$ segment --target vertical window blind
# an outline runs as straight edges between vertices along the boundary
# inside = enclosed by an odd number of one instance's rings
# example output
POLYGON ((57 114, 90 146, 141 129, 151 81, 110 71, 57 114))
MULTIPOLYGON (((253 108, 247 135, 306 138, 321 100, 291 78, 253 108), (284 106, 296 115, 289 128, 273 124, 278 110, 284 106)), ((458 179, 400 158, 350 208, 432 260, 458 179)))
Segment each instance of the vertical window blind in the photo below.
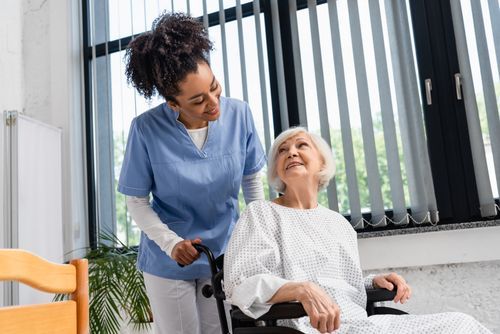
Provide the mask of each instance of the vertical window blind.
POLYGON ((466 110, 467 120, 472 150, 475 176, 478 190, 481 214, 484 217, 496 216, 500 209, 494 198, 499 198, 500 188, 500 121, 499 117, 500 91, 500 12, 498 1, 462 0, 451 0, 451 6, 460 67, 461 72, 454 75, 457 82, 457 93, 461 98, 462 90, 466 110))
MULTIPOLYGON (((403 2, 355 1, 332 0, 319 6, 315 0, 307 1, 306 15, 297 14, 296 1, 288 1, 295 63, 304 66, 296 77, 303 77, 304 83, 297 85, 297 94, 300 106, 306 110, 309 121, 301 117, 302 124, 317 132, 332 144, 338 166, 336 179, 327 190, 323 203, 349 216, 354 227, 398 225, 439 221, 426 147, 421 105, 419 95, 407 5, 403 2), (364 12, 363 23, 370 23, 370 29, 362 29, 360 13, 364 12), (339 29, 346 25, 348 37, 339 29), (325 17, 329 24, 325 24, 319 17, 325 17), (313 64, 309 69, 304 59, 313 64), (369 212, 369 219, 363 214, 369 212), (339 198, 344 199, 339 205, 339 198)), ((275 29, 275 45, 281 45, 279 38, 275 29)), ((278 60, 278 67, 283 63, 278 60)))

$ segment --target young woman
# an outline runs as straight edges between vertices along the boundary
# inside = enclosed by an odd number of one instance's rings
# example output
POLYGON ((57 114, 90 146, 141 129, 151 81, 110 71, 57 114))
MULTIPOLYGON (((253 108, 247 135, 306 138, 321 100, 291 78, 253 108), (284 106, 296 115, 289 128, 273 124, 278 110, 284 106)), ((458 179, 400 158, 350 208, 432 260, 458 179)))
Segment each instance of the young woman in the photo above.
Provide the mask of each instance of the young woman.
POLYGON ((128 79, 144 97, 149 98, 157 93, 164 98, 165 102, 135 118, 132 122, 119 181, 118 190, 127 196, 128 211, 142 232, 137 267, 143 271, 146 288, 152 308, 156 333, 221 333, 215 302, 202 296, 201 289, 211 276, 205 257, 195 262, 199 256, 192 244, 202 242, 213 250, 216 256, 223 252, 237 217, 238 195, 241 185, 247 203, 264 197, 259 171, 265 165, 266 157, 258 138, 249 107, 244 101, 221 97, 221 87, 210 67, 207 57, 212 45, 202 24, 195 19, 180 13, 166 13, 155 20, 151 30, 134 39, 130 44, 126 54, 126 74, 128 79), (177 263, 190 266, 181 267, 177 263))

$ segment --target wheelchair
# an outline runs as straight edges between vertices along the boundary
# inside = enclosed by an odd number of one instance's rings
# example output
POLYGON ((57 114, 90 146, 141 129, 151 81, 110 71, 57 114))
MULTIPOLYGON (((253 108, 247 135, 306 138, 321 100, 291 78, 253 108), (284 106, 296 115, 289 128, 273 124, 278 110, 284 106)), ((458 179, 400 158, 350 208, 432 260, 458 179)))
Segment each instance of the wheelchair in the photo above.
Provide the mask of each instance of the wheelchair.
MULTIPOLYGON (((230 315, 233 334, 302 334, 304 333, 292 328, 277 325, 277 320, 301 318, 307 315, 300 303, 297 302, 275 303, 267 313, 256 319, 246 316, 240 309, 235 306, 231 306, 230 315)), ((219 318, 221 325, 222 334, 230 334, 224 306, 225 294, 223 288, 223 254, 216 259, 210 249, 204 245, 200 244, 193 244, 199 253, 203 253, 207 256, 212 276, 211 279, 211 285, 205 285, 202 289, 202 293, 207 299, 213 296, 216 300, 219 318)), ((367 289, 367 304, 366 308, 368 316, 379 314, 408 314, 405 312, 394 308, 378 306, 374 303, 393 300, 397 292, 396 290, 391 291, 384 289, 367 289)))

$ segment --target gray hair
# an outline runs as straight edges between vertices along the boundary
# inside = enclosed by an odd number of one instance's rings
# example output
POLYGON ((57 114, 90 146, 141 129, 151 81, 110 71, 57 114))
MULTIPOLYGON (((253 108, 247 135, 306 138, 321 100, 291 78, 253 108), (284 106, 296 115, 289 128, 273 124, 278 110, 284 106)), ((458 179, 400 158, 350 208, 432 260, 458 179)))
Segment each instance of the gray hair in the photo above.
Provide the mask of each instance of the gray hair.
POLYGON ((276 165, 278 150, 282 143, 300 133, 304 133, 308 135, 318 151, 324 162, 324 166, 318 174, 319 178, 318 190, 321 190, 327 187, 331 179, 335 174, 335 165, 332 150, 326 141, 321 136, 311 133, 306 129, 302 127, 294 127, 284 131, 274 140, 268 156, 268 175, 269 183, 278 193, 284 193, 286 186, 282 180, 278 176, 276 165))

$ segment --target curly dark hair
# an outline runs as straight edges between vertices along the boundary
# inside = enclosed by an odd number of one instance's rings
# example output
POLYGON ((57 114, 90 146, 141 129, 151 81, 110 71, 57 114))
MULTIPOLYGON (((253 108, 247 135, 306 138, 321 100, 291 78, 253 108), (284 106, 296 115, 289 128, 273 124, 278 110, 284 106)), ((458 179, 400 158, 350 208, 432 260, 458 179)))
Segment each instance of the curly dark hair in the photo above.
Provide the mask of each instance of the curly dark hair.
POLYGON ((208 33, 201 22, 196 19, 181 13, 165 13, 154 20, 151 30, 140 35, 129 43, 125 56, 127 82, 133 84, 140 94, 149 99, 158 93, 167 100, 175 100, 175 96, 180 92, 179 83, 189 74, 197 71, 198 63, 202 61, 208 63, 208 54, 213 49, 212 44, 208 37, 208 33))

